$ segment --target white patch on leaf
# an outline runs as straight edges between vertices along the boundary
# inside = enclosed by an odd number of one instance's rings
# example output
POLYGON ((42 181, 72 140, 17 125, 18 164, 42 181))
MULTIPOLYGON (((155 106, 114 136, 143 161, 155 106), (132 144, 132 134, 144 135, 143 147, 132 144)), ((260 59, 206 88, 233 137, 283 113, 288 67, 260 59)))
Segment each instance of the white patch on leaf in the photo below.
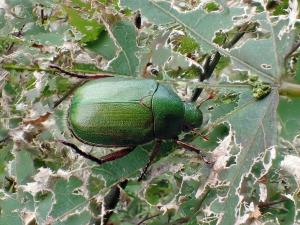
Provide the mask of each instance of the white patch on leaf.
POLYGON ((69 172, 61 169, 60 168, 57 172, 57 174, 58 176, 63 178, 67 180, 73 175, 69 172))
POLYGON ((299 22, 300 22, 300 18, 299 20, 298 17, 299 9, 298 0, 289 0, 288 14, 289 22, 288 26, 290 29, 294 29, 296 23, 299 22))
MULTIPOLYGON (((218 178, 219 173, 226 168, 226 166, 227 162, 230 157, 230 152, 233 146, 232 144, 233 138, 233 132, 231 128, 229 132, 229 133, 220 143, 218 147, 214 150, 212 154, 211 159, 214 163, 213 167, 207 181, 206 185, 212 185, 214 186, 222 184, 222 186, 226 185, 226 186, 230 184, 224 181, 222 183, 218 178)), ((196 198, 198 198, 202 195, 203 191, 202 186, 200 190, 199 188, 196 194, 196 198)))
POLYGON ((33 75, 36 79, 35 85, 35 89, 36 87, 39 91, 40 90, 44 88, 43 80, 43 77, 45 77, 45 72, 41 72, 35 71, 34 70, 33 75))
POLYGON ((291 155, 287 155, 281 163, 281 168, 288 173, 294 176, 299 186, 300 184, 300 157, 291 155))
MULTIPOLYGON (((255 182, 258 182, 259 186, 260 193, 259 194, 260 201, 264 202, 267 198, 267 192, 266 185, 259 179, 262 179, 268 172, 272 165, 272 163, 276 156, 276 150, 274 146, 271 146, 263 152, 258 155, 254 160, 252 165, 252 169, 258 163, 262 163, 264 168, 260 171, 259 178, 256 178, 255 173, 254 175, 251 171, 242 177, 239 187, 243 186, 242 185, 242 181, 243 182, 245 177, 247 177, 252 176, 255 180, 255 182)), ((238 217, 238 221, 239 219, 247 217, 248 212, 242 214, 241 205, 243 202, 243 198, 244 198, 240 193, 240 188, 236 189, 236 195, 239 196, 239 201, 238 206, 239 212, 237 213, 238 217)), ((252 224, 256 224, 258 223, 254 223, 252 224)))
POLYGON ((249 206, 247 208, 246 206, 246 211, 244 215, 238 219, 235 223, 235 225, 244 224, 254 225, 258 225, 262 224, 259 220, 259 219, 261 216, 262 215, 259 209, 259 207, 252 202, 251 202, 249 206))
POLYGON ((0 1, 0 9, 8 9, 9 8, 5 1, 0 1))
POLYGON ((175 211, 175 212, 179 210, 179 206, 175 199, 172 200, 172 201, 166 204, 161 204, 161 203, 156 206, 157 207, 161 210, 160 211, 164 212, 162 213, 164 214, 171 211, 175 211))
POLYGON ((37 194, 39 192, 47 189, 49 180, 50 177, 53 176, 53 172, 48 168, 39 168, 39 172, 33 177, 34 182, 27 183, 27 184, 22 186, 23 190, 32 194, 33 195, 37 194))
POLYGON ((23 216, 22 214, 23 217, 24 225, 27 225, 36 224, 36 214, 33 212, 23 212, 23 216))
MULTIPOLYGON (((288 25, 284 27, 283 28, 279 33, 278 37, 279 37, 280 40, 282 36, 286 33, 290 33, 291 31, 291 30, 295 29, 295 24, 298 22, 300 22, 300 19, 297 18, 298 16, 299 11, 298 0, 289 0, 289 5, 287 10, 288 14, 287 16, 288 20, 289 20, 288 25)), ((283 17, 287 18, 285 16, 281 16, 283 17)))
POLYGON ((92 58, 91 58, 89 54, 85 53, 81 53, 77 55, 75 59, 75 61, 76 63, 89 64, 93 63, 95 60, 92 58))
POLYGON ((273 146, 269 148, 265 151, 264 165, 266 172, 262 175, 265 175, 271 167, 274 159, 276 158, 276 150, 274 146, 273 146), (266 157, 269 156, 269 157, 267 160, 266 157), (269 153, 268 155, 266 154, 269 153))
POLYGON ((276 150, 274 146, 273 146, 269 148, 264 152, 264 157, 263 162, 264 170, 261 172, 260 177, 261 178, 257 181, 259 182, 259 187, 260 193, 259 198, 260 196, 260 202, 265 202, 267 198, 267 189, 266 185, 262 182, 260 182, 260 179, 262 179, 269 171, 273 163, 273 161, 276 157, 276 150))
POLYGON ((260 199, 259 197, 259 202, 265 202, 267 198, 267 188, 266 184, 262 183, 259 183, 259 188, 260 196, 259 194, 260 199))

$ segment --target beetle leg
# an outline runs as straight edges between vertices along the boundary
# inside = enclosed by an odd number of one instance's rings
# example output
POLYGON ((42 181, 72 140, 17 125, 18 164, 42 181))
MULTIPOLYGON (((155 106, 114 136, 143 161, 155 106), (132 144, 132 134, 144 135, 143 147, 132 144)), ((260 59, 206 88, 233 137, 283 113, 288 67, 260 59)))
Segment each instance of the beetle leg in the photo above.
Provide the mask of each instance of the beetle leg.
POLYGON ((116 160, 117 159, 121 158, 125 156, 134 150, 135 147, 126 147, 128 148, 124 148, 109 154, 104 156, 100 158, 102 161, 102 163, 116 160))
POLYGON ((138 177, 138 181, 141 181, 144 177, 149 167, 150 166, 157 155, 159 153, 162 141, 160 140, 156 140, 155 143, 155 145, 153 149, 149 158, 149 160, 145 167, 144 167, 142 172, 139 178, 138 177))
POLYGON ((117 151, 109 154, 100 158, 97 158, 79 149, 75 144, 61 140, 60 142, 65 145, 72 148, 75 152, 83 157, 88 159, 99 164, 100 165, 106 162, 112 161, 127 155, 128 154, 135 148, 133 147, 128 147, 117 151))
POLYGON ((179 140, 175 140, 178 145, 186 150, 191 151, 197 153, 206 164, 212 165, 213 163, 213 162, 209 160, 207 155, 201 150, 194 146, 187 143, 183 142, 179 140))

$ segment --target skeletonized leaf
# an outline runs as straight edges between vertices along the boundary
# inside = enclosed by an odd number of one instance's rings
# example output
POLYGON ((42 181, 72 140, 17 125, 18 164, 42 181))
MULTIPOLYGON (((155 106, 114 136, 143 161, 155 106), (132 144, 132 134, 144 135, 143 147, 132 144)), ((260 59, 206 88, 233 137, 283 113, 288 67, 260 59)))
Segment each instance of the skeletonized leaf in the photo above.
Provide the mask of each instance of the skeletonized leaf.
MULTIPOLYGON (((226 216, 221 216, 217 224, 228 225, 234 224, 237 219, 241 216, 243 203, 242 205, 243 196, 241 189, 242 183, 246 175, 249 174, 256 163, 263 160, 265 154, 270 154, 268 161, 269 164, 272 160, 271 153, 266 153, 276 146, 277 142, 277 134, 276 111, 278 100, 278 94, 276 90, 262 100, 257 101, 253 99, 249 92, 244 93, 240 100, 238 107, 227 115, 225 120, 229 122, 235 135, 235 144, 240 147, 239 153, 236 153, 234 162, 219 175, 222 182, 226 183, 227 191, 224 197, 215 201, 212 206, 213 211, 217 213, 225 213, 226 216)), ((264 165, 266 171, 270 168, 264 165)))
POLYGON ((255 22, 259 22, 259 27, 266 36, 265 38, 257 39, 251 39, 247 41, 242 46, 232 49, 229 53, 233 62, 237 67, 237 68, 249 70, 253 73, 262 76, 266 79, 270 81, 275 81, 282 76, 284 76, 284 60, 286 55, 294 44, 295 32, 284 32, 288 24, 288 20, 279 20, 272 22, 267 13, 262 13, 251 19, 255 22))
POLYGON ((150 20, 156 24, 163 25, 171 23, 177 23, 184 27, 189 34, 195 38, 204 52, 209 52, 214 49, 226 56, 230 57, 238 69, 248 70, 253 74, 259 75, 270 81, 274 81, 284 74, 283 66, 284 57, 288 52, 293 44, 295 36, 294 32, 284 32, 289 21, 279 18, 276 20, 269 18, 267 13, 258 14, 252 18, 247 19, 259 24, 259 29, 266 33, 266 37, 259 40, 255 39, 246 40, 244 44, 230 51, 217 46, 213 41, 216 33, 221 30, 224 31, 231 29, 234 25, 240 19, 246 16, 245 12, 242 8, 234 7, 228 7, 223 3, 222 10, 208 13, 201 8, 188 12, 183 13, 178 11, 169 3, 165 1, 151 1, 143 0, 137 2, 133 0, 122 0, 121 4, 135 10, 139 10, 150 20))
POLYGON ((173 8, 171 4, 165 1, 142 0, 138 1, 130 0, 121 0, 121 5, 126 6, 134 10, 141 10, 142 15, 146 17, 156 24, 161 25, 165 25, 171 23, 177 23, 183 26, 198 42, 203 50, 208 52, 218 47, 212 43, 216 31, 230 29, 234 24, 233 18, 240 16, 244 14, 244 10, 241 8, 232 7, 232 8, 227 7, 220 11, 208 13, 201 8, 188 12, 182 13, 173 8))

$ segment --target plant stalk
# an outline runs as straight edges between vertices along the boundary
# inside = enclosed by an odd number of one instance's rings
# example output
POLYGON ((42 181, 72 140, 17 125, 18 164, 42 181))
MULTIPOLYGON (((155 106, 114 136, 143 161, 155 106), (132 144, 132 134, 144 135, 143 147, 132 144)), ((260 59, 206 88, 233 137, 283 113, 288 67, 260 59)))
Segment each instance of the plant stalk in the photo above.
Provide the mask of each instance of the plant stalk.
POLYGON ((280 86, 279 89, 279 94, 283 96, 296 97, 300 97, 300 84, 293 83, 285 81, 283 81, 280 86))
MULTIPOLYGON (((32 71, 47 72, 52 74, 61 73, 57 68, 41 68, 37 66, 30 66, 14 64, 3 64, 1 67, 6 70, 26 71, 32 71)), ((86 75, 95 75, 96 73, 99 74, 109 74, 119 76, 129 77, 121 74, 117 74, 113 72, 109 71, 100 71, 102 70, 96 71, 87 70, 77 69, 72 69, 71 73, 83 73, 86 75)))

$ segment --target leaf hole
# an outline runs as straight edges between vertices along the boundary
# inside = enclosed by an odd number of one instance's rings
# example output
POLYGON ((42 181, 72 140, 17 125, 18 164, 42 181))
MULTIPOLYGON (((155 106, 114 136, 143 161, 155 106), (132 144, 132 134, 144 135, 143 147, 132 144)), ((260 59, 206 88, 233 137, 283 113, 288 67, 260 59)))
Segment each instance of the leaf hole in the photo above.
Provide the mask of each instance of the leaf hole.
POLYGON ((244 14, 244 15, 239 16, 235 16, 231 19, 234 21, 236 21, 248 19, 248 15, 244 14))
POLYGON ((226 166, 227 167, 229 167, 236 164, 236 156, 231 156, 228 160, 226 166))
POLYGON ((216 2, 214 1, 210 2, 208 2, 208 3, 204 5, 203 9, 208 13, 211 12, 220 11, 221 9, 220 5, 216 2))
POLYGON ((82 195, 82 191, 79 189, 74 189, 72 193, 75 195, 82 195))
POLYGON ((268 70, 272 69, 272 66, 268 64, 261 64, 261 67, 264 69, 268 70))
POLYGON ((190 11, 196 8, 198 5, 199 4, 198 1, 173 1, 173 6, 177 11, 186 12, 190 11))

